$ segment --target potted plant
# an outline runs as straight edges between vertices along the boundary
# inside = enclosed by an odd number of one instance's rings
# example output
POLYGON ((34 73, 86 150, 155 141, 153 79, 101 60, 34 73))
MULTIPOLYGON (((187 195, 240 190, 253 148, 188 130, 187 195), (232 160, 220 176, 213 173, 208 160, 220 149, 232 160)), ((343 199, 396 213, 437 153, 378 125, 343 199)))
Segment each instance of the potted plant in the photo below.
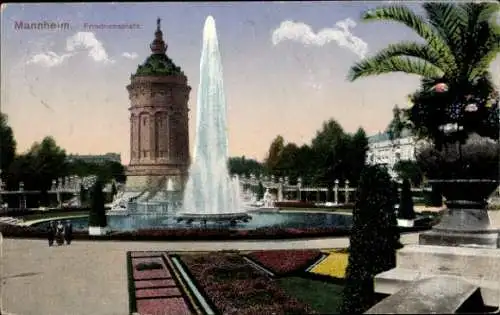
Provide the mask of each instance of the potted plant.
POLYGON ((431 231, 420 235, 421 243, 428 244, 459 246, 464 245, 476 245, 492 247, 498 247, 498 230, 491 226, 487 208, 487 199, 498 187, 500 147, 498 140, 499 117, 498 112, 498 93, 491 88, 485 96, 485 91, 481 89, 481 84, 471 89, 462 97, 463 93, 458 92, 456 87, 453 91, 448 91, 448 85, 439 83, 440 89, 448 95, 435 95, 439 90, 430 93, 422 92, 414 97, 415 104, 409 116, 413 123, 420 126, 422 131, 426 132, 432 141, 420 148, 417 154, 417 162, 427 177, 430 184, 437 187, 443 194, 448 211, 437 226, 431 231))

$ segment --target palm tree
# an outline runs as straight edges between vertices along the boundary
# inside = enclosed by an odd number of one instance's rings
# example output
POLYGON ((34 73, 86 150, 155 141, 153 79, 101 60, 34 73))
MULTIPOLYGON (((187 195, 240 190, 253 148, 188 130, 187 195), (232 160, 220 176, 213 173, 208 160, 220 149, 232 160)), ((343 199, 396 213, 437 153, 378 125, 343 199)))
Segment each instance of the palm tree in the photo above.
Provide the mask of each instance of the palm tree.
POLYGON ((468 87, 475 85, 479 79, 485 78, 490 79, 489 67, 500 51, 500 26, 493 20, 500 9, 500 5, 496 3, 426 3, 422 5, 427 16, 419 16, 404 6, 395 6, 381 7, 365 12, 362 16, 363 21, 393 21, 406 25, 415 31, 425 42, 421 43, 406 41, 390 45, 373 56, 354 65, 350 70, 348 78, 352 81, 362 77, 397 72, 402 72, 421 76, 426 87, 441 82, 447 83, 451 88, 468 87))
MULTIPOLYGON (((459 110, 463 113, 463 105, 472 100, 488 107, 481 121, 492 122, 496 116, 491 114, 491 99, 498 98, 488 69, 500 51, 500 27, 495 19, 500 9, 500 5, 496 3, 424 3, 425 16, 419 16, 405 6, 390 6, 380 7, 363 13, 362 21, 391 21, 403 24, 415 31, 424 41, 423 43, 407 41, 389 45, 374 56, 359 62, 350 69, 348 76, 350 81, 369 76, 398 72, 421 76, 421 88, 410 97, 415 105, 412 111, 406 111, 417 135, 440 141, 441 133, 438 129, 438 125, 459 119, 453 106, 461 103, 459 110), (439 84, 448 88, 444 93, 436 93, 432 88, 439 84)), ((485 131, 483 127, 479 128, 489 135, 489 129, 496 129, 492 134, 498 134, 497 124, 485 131)))

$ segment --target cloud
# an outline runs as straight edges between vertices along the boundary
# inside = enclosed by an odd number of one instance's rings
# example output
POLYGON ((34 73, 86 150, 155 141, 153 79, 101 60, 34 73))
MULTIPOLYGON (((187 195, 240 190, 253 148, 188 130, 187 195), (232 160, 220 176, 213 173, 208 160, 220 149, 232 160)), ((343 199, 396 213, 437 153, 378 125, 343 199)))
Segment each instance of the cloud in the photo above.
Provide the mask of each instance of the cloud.
POLYGON ((124 57, 128 59, 132 59, 132 60, 137 58, 138 56, 138 54, 134 52, 130 53, 128 52, 124 52, 122 55, 122 57, 124 57))
POLYGON ((105 63, 114 63, 115 61, 109 58, 102 42, 95 37, 94 33, 88 32, 79 32, 66 39, 66 46, 63 53, 58 53, 51 51, 36 54, 29 58, 27 64, 37 64, 46 67, 53 67, 61 65, 63 61, 73 56, 78 52, 83 51, 87 51, 90 58, 96 62, 105 63))
POLYGON ((104 47, 102 42, 98 40, 92 32, 79 32, 74 35, 68 38, 66 42, 66 51, 72 52, 78 49, 88 50, 88 56, 97 62, 110 63, 114 63, 114 61, 110 59, 104 47))
POLYGON ((27 61, 27 64, 38 64, 45 67, 52 67, 57 66, 62 64, 64 60, 71 56, 73 54, 65 54, 59 55, 54 52, 50 51, 45 53, 40 53, 33 56, 27 61))
POLYGON ((348 18, 337 22, 333 28, 324 28, 315 33, 309 25, 302 22, 297 22, 289 20, 283 21, 278 28, 273 31, 272 36, 272 41, 273 45, 277 45, 282 42, 287 40, 299 42, 305 45, 323 46, 331 42, 336 42, 339 46, 347 48, 361 58, 365 57, 368 51, 368 45, 361 38, 357 37, 351 33, 351 29, 357 25, 352 19, 348 18))

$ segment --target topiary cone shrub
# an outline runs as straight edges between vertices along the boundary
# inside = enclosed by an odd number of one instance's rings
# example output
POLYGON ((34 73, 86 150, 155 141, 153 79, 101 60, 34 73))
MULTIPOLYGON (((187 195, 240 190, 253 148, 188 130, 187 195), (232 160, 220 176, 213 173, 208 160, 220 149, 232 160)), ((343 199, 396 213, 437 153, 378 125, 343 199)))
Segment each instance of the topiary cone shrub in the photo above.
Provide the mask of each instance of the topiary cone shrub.
POLYGON ((95 184, 92 191, 91 206, 89 213, 89 234, 101 234, 103 233, 101 228, 105 228, 107 225, 107 219, 105 211, 105 198, 103 190, 103 184, 99 179, 95 184), (97 228, 99 229, 92 229, 97 228))
POLYGON ((396 264, 396 250, 401 247, 399 242, 400 238, 394 206, 397 201, 397 190, 386 170, 378 166, 365 166, 356 190, 356 201, 353 213, 353 225, 351 231, 349 253, 350 251, 348 266, 346 272, 346 284, 344 288, 341 309, 341 314, 361 314, 375 304, 374 276, 381 272, 394 268, 396 264))
POLYGON ((256 196, 258 201, 262 200, 264 196, 265 192, 265 189, 261 181, 259 181, 256 196))
POLYGON ((416 215, 414 211, 414 206, 412 194, 410 181, 408 179, 404 179, 402 185, 401 195, 400 200, 398 212, 398 217, 401 219, 411 220, 415 219, 416 215))

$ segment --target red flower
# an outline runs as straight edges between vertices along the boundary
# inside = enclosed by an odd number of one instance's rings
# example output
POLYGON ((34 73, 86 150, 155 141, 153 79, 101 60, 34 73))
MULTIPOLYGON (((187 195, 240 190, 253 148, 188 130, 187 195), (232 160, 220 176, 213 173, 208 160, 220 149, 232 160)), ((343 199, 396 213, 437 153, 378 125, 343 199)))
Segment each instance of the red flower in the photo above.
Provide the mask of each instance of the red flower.
POLYGON ((439 83, 434 86, 435 93, 436 92, 440 93, 448 91, 448 85, 445 83, 439 83))
POLYGON ((206 255, 184 255, 180 257, 199 285, 202 292, 213 302, 217 309, 215 313, 229 315, 281 314, 316 314, 310 307, 287 295, 281 289, 274 281, 248 264, 239 254, 217 253, 211 253, 206 255))
POLYGON ((268 251, 256 251, 249 254, 248 257, 272 272, 277 275, 281 275, 296 271, 304 270, 318 260, 323 254, 318 250, 270 250, 268 251))

